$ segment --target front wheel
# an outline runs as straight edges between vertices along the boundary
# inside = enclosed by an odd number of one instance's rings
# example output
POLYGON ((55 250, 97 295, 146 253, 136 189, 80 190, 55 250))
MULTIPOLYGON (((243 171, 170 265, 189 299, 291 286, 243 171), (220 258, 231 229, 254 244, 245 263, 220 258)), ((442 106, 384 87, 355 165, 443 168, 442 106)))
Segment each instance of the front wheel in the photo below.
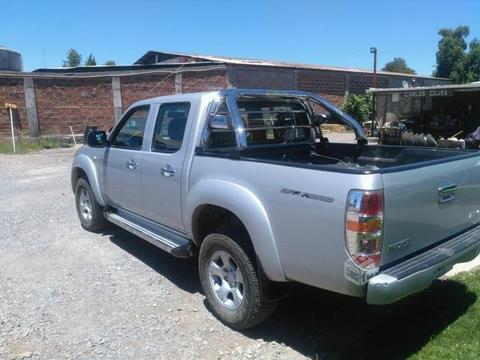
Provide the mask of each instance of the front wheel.
POLYGON ((96 232, 105 228, 107 223, 103 215, 102 209, 96 200, 89 184, 85 179, 81 178, 77 180, 75 194, 77 213, 82 227, 89 231, 96 232))
POLYGON ((278 301, 266 300, 262 293, 259 274, 254 263, 254 254, 246 254, 253 252, 245 249, 231 238, 223 234, 211 234, 206 237, 201 246, 199 257, 199 272, 202 288, 214 314, 223 322, 232 327, 242 329, 250 328, 267 319, 275 310, 278 301))

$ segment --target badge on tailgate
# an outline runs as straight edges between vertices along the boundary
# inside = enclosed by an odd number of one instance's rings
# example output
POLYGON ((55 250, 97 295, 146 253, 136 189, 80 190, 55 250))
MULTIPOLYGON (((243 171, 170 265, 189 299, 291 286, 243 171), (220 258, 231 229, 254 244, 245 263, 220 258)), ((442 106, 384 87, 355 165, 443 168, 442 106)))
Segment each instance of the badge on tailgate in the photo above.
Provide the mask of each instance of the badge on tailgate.
POLYGON ((449 185, 443 186, 438 188, 438 203, 443 204, 441 203, 446 203, 454 200, 455 198, 455 194, 457 189, 457 185, 455 184, 451 184, 449 185))

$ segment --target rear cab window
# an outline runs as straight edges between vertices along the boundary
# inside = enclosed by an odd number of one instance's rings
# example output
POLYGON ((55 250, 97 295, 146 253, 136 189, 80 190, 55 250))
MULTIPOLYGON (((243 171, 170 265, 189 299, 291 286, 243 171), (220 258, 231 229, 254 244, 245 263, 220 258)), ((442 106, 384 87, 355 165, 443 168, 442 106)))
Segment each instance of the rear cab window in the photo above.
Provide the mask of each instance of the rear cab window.
POLYGON ((210 120, 219 115, 227 117, 227 121, 231 126, 220 127, 215 123, 215 127, 211 127, 208 119, 204 132, 203 143, 206 149, 217 149, 221 152, 229 151, 233 148, 238 148, 241 141, 241 146, 251 147, 262 145, 278 145, 311 144, 320 142, 349 143, 356 143, 356 136, 353 130, 335 114, 319 103, 298 97, 269 97, 241 96, 236 99, 236 108, 230 110, 225 99, 221 99, 217 108, 212 111, 209 116, 210 120), (233 124, 232 112, 238 112, 240 124, 233 124))
POLYGON ((309 115, 304 105, 296 99, 240 99, 236 102, 245 127, 247 145, 276 144, 304 141, 310 140, 311 136, 311 129, 309 115))

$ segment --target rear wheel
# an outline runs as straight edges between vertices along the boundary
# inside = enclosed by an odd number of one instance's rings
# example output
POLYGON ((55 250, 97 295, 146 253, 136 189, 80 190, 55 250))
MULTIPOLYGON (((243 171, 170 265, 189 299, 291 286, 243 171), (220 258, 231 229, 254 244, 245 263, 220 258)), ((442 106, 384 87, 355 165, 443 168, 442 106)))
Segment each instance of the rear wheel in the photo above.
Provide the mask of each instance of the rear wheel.
POLYGON ((259 276, 253 252, 246 245, 242 246, 227 235, 214 233, 207 236, 201 245, 199 259, 199 271, 201 284, 212 311, 221 321, 232 327, 242 329, 250 328, 267 319, 275 310, 278 301, 272 300, 266 300, 262 293, 259 276))
POLYGON ((101 230, 106 227, 107 223, 103 215, 102 209, 96 200, 89 184, 84 178, 79 178, 76 184, 76 203, 77 213, 83 228, 89 231, 96 232, 101 230))

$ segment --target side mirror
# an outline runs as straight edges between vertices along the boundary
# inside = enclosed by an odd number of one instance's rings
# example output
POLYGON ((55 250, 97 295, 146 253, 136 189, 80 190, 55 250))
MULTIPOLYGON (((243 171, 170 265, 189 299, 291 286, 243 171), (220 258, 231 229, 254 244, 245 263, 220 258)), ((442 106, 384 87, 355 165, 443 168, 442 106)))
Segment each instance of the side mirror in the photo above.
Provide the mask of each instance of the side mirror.
POLYGON ((87 145, 91 147, 103 147, 107 145, 107 140, 106 133, 103 131, 90 131, 88 134, 87 141, 87 145))
POLYGON ((213 115, 210 119, 209 124, 209 128, 213 130, 234 130, 233 125, 231 117, 226 115, 213 115))
POLYGON ((332 117, 325 114, 320 114, 314 113, 313 116, 313 123, 315 126, 319 126, 326 123, 330 120, 332 119, 332 117))

